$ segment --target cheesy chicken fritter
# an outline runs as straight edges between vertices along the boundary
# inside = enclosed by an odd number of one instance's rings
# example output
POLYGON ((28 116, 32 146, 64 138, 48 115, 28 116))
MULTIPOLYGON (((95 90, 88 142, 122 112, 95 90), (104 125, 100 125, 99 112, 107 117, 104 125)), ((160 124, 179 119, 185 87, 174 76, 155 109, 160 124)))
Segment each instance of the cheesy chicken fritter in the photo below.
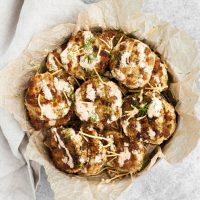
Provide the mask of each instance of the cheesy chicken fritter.
POLYGON ((94 33, 90 31, 79 31, 76 35, 72 36, 70 40, 68 41, 67 46, 64 50, 60 55, 62 64, 63 64, 66 71, 77 78, 85 80, 91 77, 96 73, 103 74, 108 64, 110 55, 110 51, 106 44, 99 39, 99 33, 94 33))
POLYGON ((102 125, 110 124, 113 122, 118 120, 121 116, 122 96, 121 92, 117 85, 114 82, 110 81, 106 81, 106 80, 103 82, 97 78, 95 79, 91 79, 85 82, 76 90, 75 95, 75 110, 78 117, 83 121, 90 122, 94 124, 104 124, 102 125))
POLYGON ((71 110, 72 104, 72 100, 74 89, 72 85, 68 82, 63 79, 60 79, 47 72, 43 74, 37 74, 31 78, 29 82, 27 91, 25 99, 25 103, 30 119, 31 124, 36 130, 41 129, 46 127, 59 126, 67 123, 71 117, 73 113, 72 108, 71 110))
POLYGON ((104 136, 108 138, 110 143, 108 152, 106 153, 108 154, 110 159, 108 160, 107 165, 119 171, 120 172, 126 172, 135 173, 141 169, 143 165, 144 158, 145 152, 145 148, 142 142, 136 141, 137 140, 132 140, 128 137, 124 136, 122 133, 115 131, 108 131, 104 133, 104 136))
POLYGON ((89 176, 90 175, 94 175, 98 174, 101 170, 104 164, 106 163, 107 159, 106 154, 106 150, 104 147, 101 139, 99 139, 99 135, 97 132, 91 124, 85 124, 87 125, 82 125, 80 129, 80 134, 81 134, 87 138, 87 153, 88 161, 85 166, 81 173, 83 173, 89 176))
POLYGON ((73 128, 66 128, 60 127, 56 128, 54 127, 49 130, 46 137, 45 143, 49 149, 53 161, 56 167, 62 171, 69 173, 80 173, 86 163, 88 159, 87 152, 87 144, 85 140, 82 135, 77 134, 73 128))
POLYGON ((124 133, 128 136, 147 143, 154 144, 161 144, 165 140, 166 140, 174 133, 176 125, 176 116, 175 112, 174 107, 170 104, 162 97, 156 93, 148 92, 142 95, 135 94, 125 97, 122 108, 123 112, 123 116, 121 119, 121 124, 123 128, 124 133))
POLYGON ((146 85, 149 81, 151 77, 152 73, 155 63, 155 55, 149 47, 145 44, 138 40, 130 38, 127 38, 114 47, 111 58, 110 63, 111 72, 114 77, 127 87, 131 89, 140 88, 146 85))
POLYGON ((45 143, 50 150, 50 153, 52 157, 53 161, 57 168, 65 172, 70 173, 76 173, 88 175, 94 175, 98 174, 101 170, 106 161, 106 151, 101 141, 98 137, 97 131, 90 125, 86 126, 82 125, 78 131, 72 128, 66 128, 62 127, 56 128, 52 128, 47 134, 46 138, 45 143))

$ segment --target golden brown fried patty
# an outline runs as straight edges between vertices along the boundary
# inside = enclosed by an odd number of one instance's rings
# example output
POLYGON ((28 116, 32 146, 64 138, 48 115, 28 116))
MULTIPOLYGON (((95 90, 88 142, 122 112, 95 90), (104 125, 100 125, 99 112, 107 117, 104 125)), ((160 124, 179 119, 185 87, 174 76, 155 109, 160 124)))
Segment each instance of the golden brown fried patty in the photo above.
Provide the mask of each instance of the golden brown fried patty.
POLYGON ((124 132, 127 136, 143 141, 147 143, 156 144, 161 144, 165 140, 166 140, 174 133, 176 125, 176 116, 175 112, 174 107, 170 104, 162 97, 158 94, 149 92, 138 97, 138 94, 135 94, 128 96, 124 99, 122 108, 123 112, 123 116, 121 119, 121 123, 124 132))
POLYGON ((71 100, 73 93, 74 89, 72 85, 68 82, 63 79, 60 79, 50 74, 47 72, 43 74, 37 74, 30 79, 25 99, 25 104, 30 118, 30 122, 36 130, 46 127, 58 126, 63 125, 67 123, 71 117, 73 112, 71 108, 72 108, 72 100, 71 100))
POLYGON ((109 131, 104 133, 104 136, 108 138, 111 141, 107 144, 109 145, 110 143, 109 151, 108 149, 107 154, 109 159, 107 163, 107 165, 121 172, 126 172, 135 173, 139 171, 142 167, 143 165, 144 155, 145 151, 143 143, 139 142, 135 140, 130 140, 130 138, 125 136, 121 133, 116 131, 109 131))
POLYGON ((122 96, 121 92, 118 87, 114 82, 110 81, 106 81, 102 82, 98 79, 92 79, 83 83, 80 88, 77 89, 75 93, 75 110, 78 117, 83 121, 92 122, 90 123, 96 124, 100 123, 105 125, 106 124, 110 124, 113 122, 118 120, 121 115, 122 96))
POLYGON ((61 127, 57 128, 52 128, 47 134, 45 142, 49 149, 54 163, 58 169, 68 173, 76 173, 88 175, 93 175, 98 174, 101 170, 106 161, 106 150, 103 145, 100 139, 98 139, 98 135, 95 129, 90 125, 82 125, 79 131, 72 128, 65 128, 61 127))
POLYGON ((87 161, 87 144, 83 137, 75 132, 73 128, 66 128, 60 127, 58 128, 51 128, 47 134, 46 138, 45 143, 48 147, 50 149, 50 153, 54 163, 56 167, 62 171, 69 173, 80 173, 83 168, 83 167, 87 161))
POLYGON ((99 40, 99 34, 97 33, 93 33, 90 31, 79 31, 76 35, 72 36, 69 41, 66 48, 60 55, 62 64, 63 64, 66 71, 77 78, 81 79, 85 79, 89 78, 95 74, 97 73, 102 74, 104 73, 105 69, 108 65, 110 52, 106 44, 99 40))
POLYGON ((97 131, 94 129, 92 125, 83 125, 80 130, 80 133, 84 134, 82 135, 87 134, 85 136, 87 143, 87 153, 88 161, 85 166, 81 173, 83 173, 87 175, 94 175, 98 174, 101 170, 107 159, 106 154, 106 150, 103 146, 102 142, 98 137, 97 131), (90 137, 91 136, 93 137, 90 137))
POLYGON ((111 72, 113 76, 127 87, 132 89, 142 87, 146 85, 149 81, 151 77, 153 69, 155 62, 155 55, 147 45, 138 40, 137 40, 129 38, 124 40, 114 47, 111 58, 110 63, 111 72))

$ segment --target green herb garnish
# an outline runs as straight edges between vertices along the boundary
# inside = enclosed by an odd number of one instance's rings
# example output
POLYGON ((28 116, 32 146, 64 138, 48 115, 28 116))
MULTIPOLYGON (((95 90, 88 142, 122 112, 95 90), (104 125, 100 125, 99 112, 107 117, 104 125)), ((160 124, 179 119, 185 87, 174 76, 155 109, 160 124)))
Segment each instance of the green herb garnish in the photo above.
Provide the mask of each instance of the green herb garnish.
POLYGON ((138 117, 142 117, 146 115, 150 104, 146 103, 145 104, 143 107, 140 107, 138 115, 140 116, 138 117))
POLYGON ((95 53, 91 53, 93 54, 86 55, 85 59, 87 60, 88 64, 91 64, 96 58, 96 54, 95 53))
POLYGON ((98 122, 99 121, 99 117, 97 113, 91 113, 90 119, 95 122, 98 122))
POLYGON ((59 113, 62 113, 65 108, 66 110, 66 107, 61 108, 57 109, 58 114, 59 113))
POLYGON ((84 48, 86 51, 90 51, 92 49, 92 45, 94 41, 95 40, 91 37, 87 39, 84 44, 84 48))

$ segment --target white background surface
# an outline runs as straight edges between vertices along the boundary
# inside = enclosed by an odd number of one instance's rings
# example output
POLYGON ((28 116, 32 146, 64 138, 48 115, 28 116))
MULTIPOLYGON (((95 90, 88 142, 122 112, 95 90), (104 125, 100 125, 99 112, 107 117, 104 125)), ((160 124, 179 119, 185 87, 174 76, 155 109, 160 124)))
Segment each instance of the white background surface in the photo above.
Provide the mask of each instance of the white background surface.
MULTIPOLYGON (((79 9, 83 6, 78 0, 41 0, 41 5, 38 0, 25 0, 21 10, 22 0, 0 0, 0 66, 5 64, 12 58, 18 55, 25 47, 26 41, 29 41, 33 33, 46 29, 46 28, 66 21, 65 18, 69 20, 74 21, 79 9), (75 4, 76 8, 71 12, 67 10, 73 6, 70 4, 75 4), (16 48, 11 48, 10 43, 14 44, 16 48), (23 33, 18 30, 24 29, 23 33), (6 9, 11 6, 11 10, 6 9), (28 26, 29 31, 25 31, 28 26), (1 38, 7 38, 2 41, 1 38)), ((163 160, 158 163, 151 171, 140 177, 132 185, 123 195, 118 198, 121 200, 193 200, 200 200, 200 143, 195 150, 181 163, 174 166, 170 165, 163 160)), ((167 21, 190 34, 197 41, 200 47, 200 0, 144 0, 144 10, 156 14, 160 18, 167 21)), ((9 149, 0 132, 0 200, 27 200, 32 199, 31 195, 31 191, 30 187, 24 188, 20 188, 20 185, 16 186, 18 179, 27 181, 27 172, 22 163, 14 160, 9 149), (11 178, 8 174, 6 180, 3 176, 11 171, 2 171, 1 168, 7 164, 11 165, 19 169, 11 178), (10 163, 2 163, 1 157, 10 157, 10 163), (5 196, 7 190, 10 195, 5 196), (20 199, 18 197, 18 193, 21 193, 20 199), (8 183, 9 187, 5 187, 6 183, 8 183), (15 188, 15 192, 11 192, 13 188, 15 188)), ((53 194, 46 179, 44 170, 42 170, 42 174, 41 181, 36 194, 36 200, 53 200, 53 194)), ((84 0, 88 2, 93 0, 84 0)))

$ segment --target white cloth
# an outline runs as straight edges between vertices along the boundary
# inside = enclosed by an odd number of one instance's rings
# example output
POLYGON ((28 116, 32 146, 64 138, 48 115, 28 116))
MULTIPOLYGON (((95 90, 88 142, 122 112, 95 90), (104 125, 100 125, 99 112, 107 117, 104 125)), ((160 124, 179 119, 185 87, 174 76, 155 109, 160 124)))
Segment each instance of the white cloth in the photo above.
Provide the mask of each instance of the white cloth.
MULTIPOLYGON (((86 5, 80 0, 5 0, 0 0, 0 68, 6 66, 6 64, 17 57, 27 45, 33 35, 38 32, 58 24, 66 22, 75 22, 77 13, 86 5)), ((187 200, 200 200, 200 159, 199 155, 200 149, 200 143, 195 151, 181 163, 172 167, 163 160, 158 163, 153 169, 137 179, 134 183, 123 195, 118 198, 121 200, 127 199, 134 200, 140 199, 149 200, 157 200, 155 199, 172 200, 178 199, 187 200)), ((24 136, 24 134, 15 120, 9 114, 0 109, 0 124, 1 128, 0 133, 0 200, 31 200, 35 198, 30 181, 28 173, 31 169, 27 167, 26 163, 21 156, 19 146, 24 136), (20 136, 18 141, 12 142, 16 135, 20 136)), ((184 1, 185 8, 182 7, 182 0, 173 1, 155 0, 150 1, 146 0, 145 3, 152 4, 152 12, 156 2, 160 2, 158 6, 159 10, 158 14, 167 13, 165 19, 173 21, 170 17, 172 12, 166 11, 170 5, 174 5, 173 13, 182 12, 182 16, 185 21, 183 24, 181 19, 176 19, 176 24, 182 23, 182 29, 185 27, 192 34, 192 30, 196 31, 199 24, 200 16, 197 11, 200 7, 199 0, 184 1), (193 7, 191 2, 196 3, 193 7), (184 10, 188 11, 190 15, 187 14, 184 10), (187 21, 189 16, 191 20, 187 21), (164 5, 162 10, 161 4, 164 5), (190 17, 191 13, 194 17, 190 17), (191 26, 186 26, 188 24, 191 26)), ((198 30, 194 35, 200 42, 198 30)), ((92 0, 83 0, 88 2, 92 0)), ((48 200, 53 198, 47 197, 48 200)))
MULTIPOLYGON (((86 6, 86 4, 80 0, 44 0, 40 1, 36 0, 0 0, 0 68, 4 67, 18 56, 26 47, 34 34, 61 23, 72 22, 76 22, 76 17, 80 10, 86 6)), ((30 183, 30 178, 28 174, 28 170, 32 170, 26 164, 21 155, 19 149, 20 143, 22 142, 24 135, 19 126, 12 116, 2 109, 0 111, 0 124, 1 128, 0 133, 0 200, 29 200, 36 199, 30 183), (16 135, 18 136, 16 141, 16 135)))

